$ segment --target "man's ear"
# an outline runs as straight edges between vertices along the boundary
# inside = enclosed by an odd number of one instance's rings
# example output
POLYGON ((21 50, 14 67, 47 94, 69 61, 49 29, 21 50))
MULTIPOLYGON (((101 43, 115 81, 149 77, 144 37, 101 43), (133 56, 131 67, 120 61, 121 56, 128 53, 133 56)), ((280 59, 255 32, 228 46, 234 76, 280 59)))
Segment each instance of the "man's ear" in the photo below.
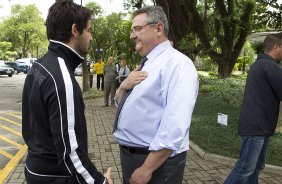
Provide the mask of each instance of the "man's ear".
POLYGON ((73 37, 77 37, 79 35, 79 31, 77 30, 77 26, 74 22, 74 24, 72 24, 72 28, 71 29, 72 35, 73 37))
POLYGON ((157 31, 158 35, 159 36, 163 34, 164 34, 164 24, 162 23, 157 23, 156 26, 157 31))

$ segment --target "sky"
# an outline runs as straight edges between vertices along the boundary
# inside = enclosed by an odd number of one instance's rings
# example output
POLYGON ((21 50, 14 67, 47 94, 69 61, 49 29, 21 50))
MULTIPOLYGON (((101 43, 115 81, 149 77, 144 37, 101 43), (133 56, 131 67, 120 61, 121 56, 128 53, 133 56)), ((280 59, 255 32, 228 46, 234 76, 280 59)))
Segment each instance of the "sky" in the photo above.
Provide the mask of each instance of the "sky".
MULTIPOLYGON (((31 4, 35 4, 41 13, 43 18, 46 19, 49 7, 56 1, 54 0, 0 0, 0 17, 10 16, 11 6, 17 4, 26 5, 31 4)), ((124 11, 123 6, 123 1, 125 0, 82 0, 83 6, 89 2, 95 2, 98 4, 100 4, 104 11, 104 15, 108 15, 114 12, 120 12, 124 11)), ((80 4, 81 0, 74 0, 75 3, 80 4)), ((282 4, 282 0, 278 0, 278 3, 282 4)), ((145 0, 146 3, 150 2, 150 0, 145 0)))
MULTIPOLYGON (((13 5, 17 4, 26 5, 31 4, 35 4, 41 13, 43 18, 46 19, 49 7, 56 1, 54 0, 0 0, 0 7, 1 5, 0 12, 0 17, 5 17, 10 15, 11 7, 13 5)), ((104 14, 107 15, 114 12, 120 12, 124 11, 123 8, 123 0, 111 0, 111 3, 110 0, 82 0, 82 4, 84 5, 88 3, 89 2, 95 2, 101 6, 104 11, 104 14)), ((81 2, 81 0, 74 0, 75 3, 80 4, 81 2)))

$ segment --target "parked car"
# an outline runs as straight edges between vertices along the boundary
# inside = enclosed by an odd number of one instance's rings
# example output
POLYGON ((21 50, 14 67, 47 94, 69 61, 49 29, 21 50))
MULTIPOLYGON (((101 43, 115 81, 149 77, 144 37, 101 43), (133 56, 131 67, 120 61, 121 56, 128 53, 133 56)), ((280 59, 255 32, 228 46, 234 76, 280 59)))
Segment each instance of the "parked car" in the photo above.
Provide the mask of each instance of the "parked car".
POLYGON ((22 72, 26 74, 28 72, 29 68, 29 66, 24 62, 6 62, 8 63, 4 63, 14 69, 14 74, 17 74, 22 72))
POLYGON ((75 76, 82 76, 82 64, 81 64, 79 65, 78 66, 75 70, 74 73, 75 76))
POLYGON ((3 63, 0 63, 0 75, 9 75, 7 76, 12 77, 13 73, 14 73, 14 69, 8 66, 3 63))
POLYGON ((21 58, 23 59, 18 59, 15 61, 16 63, 25 62, 28 66, 30 69, 32 65, 37 59, 38 58, 21 58))

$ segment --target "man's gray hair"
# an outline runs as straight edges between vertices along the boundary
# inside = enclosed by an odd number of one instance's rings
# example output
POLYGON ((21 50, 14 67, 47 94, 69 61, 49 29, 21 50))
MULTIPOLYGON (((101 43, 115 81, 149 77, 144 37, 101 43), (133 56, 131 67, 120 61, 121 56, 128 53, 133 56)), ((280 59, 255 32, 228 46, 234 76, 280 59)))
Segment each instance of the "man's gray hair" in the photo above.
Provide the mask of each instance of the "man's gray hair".
POLYGON ((133 18, 138 15, 144 13, 148 14, 147 15, 147 21, 146 19, 147 24, 159 23, 163 23, 164 27, 164 34, 167 38, 168 36, 169 28, 168 24, 168 20, 166 15, 162 7, 158 6, 148 6, 137 10, 133 12, 133 18))

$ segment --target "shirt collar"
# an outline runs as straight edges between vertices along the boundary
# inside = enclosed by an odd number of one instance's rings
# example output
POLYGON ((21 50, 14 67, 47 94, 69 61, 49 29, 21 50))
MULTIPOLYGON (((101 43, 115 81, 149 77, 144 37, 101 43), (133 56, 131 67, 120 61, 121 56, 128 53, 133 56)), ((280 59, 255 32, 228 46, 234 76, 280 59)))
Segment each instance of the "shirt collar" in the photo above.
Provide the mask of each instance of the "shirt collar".
POLYGON ((164 51, 167 49, 172 47, 168 39, 167 41, 165 41, 158 45, 146 56, 148 60, 149 61, 151 62, 152 61, 159 55, 164 51))

